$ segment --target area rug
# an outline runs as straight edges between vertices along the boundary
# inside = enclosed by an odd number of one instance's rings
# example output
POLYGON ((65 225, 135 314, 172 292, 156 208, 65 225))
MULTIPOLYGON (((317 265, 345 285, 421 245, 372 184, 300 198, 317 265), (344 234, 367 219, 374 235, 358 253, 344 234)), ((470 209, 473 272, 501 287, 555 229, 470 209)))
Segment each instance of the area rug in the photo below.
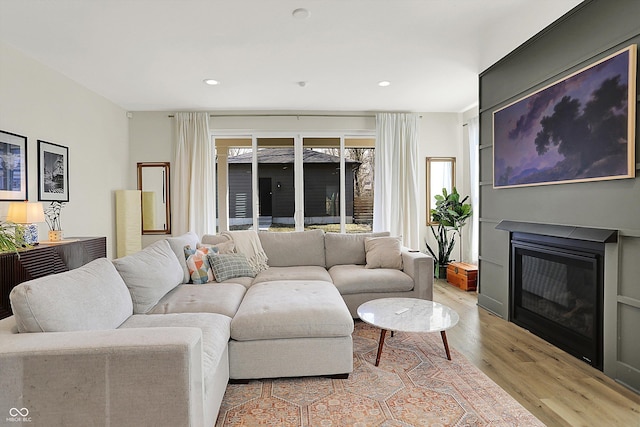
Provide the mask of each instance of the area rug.
POLYGON ((333 379, 316 377, 252 381, 247 384, 232 384, 228 386, 222 404, 216 426, 288 426, 353 427, 462 426, 545 426, 452 347, 451 351, 452 361, 447 360, 440 334, 397 333, 392 337, 388 333, 378 368, 374 366, 380 330, 357 320, 354 335, 354 370, 348 379, 333 379))

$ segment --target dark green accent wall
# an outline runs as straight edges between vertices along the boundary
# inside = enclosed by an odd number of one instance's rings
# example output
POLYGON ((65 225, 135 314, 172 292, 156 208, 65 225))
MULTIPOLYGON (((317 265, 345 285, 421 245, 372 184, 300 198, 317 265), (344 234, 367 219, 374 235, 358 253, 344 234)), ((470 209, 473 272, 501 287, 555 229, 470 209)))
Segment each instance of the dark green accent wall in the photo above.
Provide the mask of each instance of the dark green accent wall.
POLYGON ((493 175, 492 126, 493 112, 594 62, 632 44, 640 45, 640 0, 593 0, 584 2, 481 74, 479 83, 480 135, 480 190, 479 305, 507 319, 509 290, 509 233, 495 228, 500 221, 506 220, 612 229, 619 230, 618 244, 608 244, 605 269, 605 374, 636 390, 640 390, 640 342, 637 331, 640 324, 640 161, 638 87, 636 83, 636 126, 635 145, 637 178, 631 179, 513 188, 493 189, 493 175))

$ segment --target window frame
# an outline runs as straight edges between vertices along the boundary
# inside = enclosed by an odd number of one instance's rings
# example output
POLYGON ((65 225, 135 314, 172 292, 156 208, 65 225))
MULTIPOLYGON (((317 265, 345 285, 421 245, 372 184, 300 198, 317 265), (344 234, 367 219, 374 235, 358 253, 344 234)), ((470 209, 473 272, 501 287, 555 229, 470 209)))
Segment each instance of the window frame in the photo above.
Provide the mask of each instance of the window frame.
MULTIPOLYGON (((258 157, 259 139, 293 139, 294 157, 294 177, 295 199, 294 213, 295 231, 303 231, 305 218, 304 205, 304 170, 302 157, 306 139, 329 140, 339 140, 340 162, 340 233, 346 233, 346 197, 345 156, 346 148, 360 147, 365 148, 375 148, 375 131, 364 131, 360 130, 346 131, 297 132, 293 131, 278 132, 266 131, 227 131, 215 130, 210 133, 210 138, 218 164, 216 168, 217 175, 216 184, 218 195, 218 227, 220 231, 229 230, 229 197, 228 164, 227 157, 229 147, 246 147, 252 149, 252 162, 251 166, 252 182, 251 206, 252 210, 252 223, 255 230, 259 230, 259 194, 258 157), (362 139, 362 145, 355 142, 362 139), (225 147, 224 153, 219 150, 225 147), (221 159, 225 160, 223 167, 221 159)), ((310 142, 309 147, 319 147, 310 142)), ((332 144, 326 147, 338 148, 332 144)))

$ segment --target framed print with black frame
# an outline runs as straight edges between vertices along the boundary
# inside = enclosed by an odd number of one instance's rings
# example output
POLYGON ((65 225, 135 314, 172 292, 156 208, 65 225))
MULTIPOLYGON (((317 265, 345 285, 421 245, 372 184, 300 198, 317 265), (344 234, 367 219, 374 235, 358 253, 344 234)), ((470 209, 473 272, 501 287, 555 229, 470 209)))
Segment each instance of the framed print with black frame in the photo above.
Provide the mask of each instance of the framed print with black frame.
POLYGON ((38 140, 38 200, 43 201, 56 201, 69 202, 69 191, 68 148, 63 146, 40 140, 38 140))
POLYGON ((4 131, 0 131, 0 201, 25 201, 28 199, 27 165, 27 137, 20 135, 4 131))

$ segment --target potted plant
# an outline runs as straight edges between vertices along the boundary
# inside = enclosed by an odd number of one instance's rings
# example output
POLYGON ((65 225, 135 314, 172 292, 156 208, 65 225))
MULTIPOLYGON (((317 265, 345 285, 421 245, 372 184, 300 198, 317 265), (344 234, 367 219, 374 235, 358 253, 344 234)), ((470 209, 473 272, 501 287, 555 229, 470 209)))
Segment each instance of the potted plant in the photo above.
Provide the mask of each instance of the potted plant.
POLYGON ((28 246, 25 243, 23 236, 24 234, 20 232, 16 233, 16 229, 21 225, 5 222, 0 221, 0 253, 9 252, 18 252, 18 249, 28 246))
POLYGON ((63 237, 63 233, 61 227, 61 211, 64 206, 64 202, 56 201, 52 201, 47 209, 45 209, 45 219, 50 229, 49 234, 49 241, 61 241, 63 237))
POLYGON ((428 242, 426 243, 429 253, 434 257, 436 270, 435 275, 439 278, 446 278, 446 272, 447 266, 451 260, 450 256, 455 244, 455 235, 461 236, 461 229, 472 214, 471 204, 465 203, 469 196, 467 196, 461 199, 455 186, 450 194, 444 187, 442 194, 435 196, 436 202, 436 207, 430 211, 433 223, 437 224, 436 229, 432 223, 429 226, 434 237, 438 244, 438 249, 437 254, 430 246, 428 242))

